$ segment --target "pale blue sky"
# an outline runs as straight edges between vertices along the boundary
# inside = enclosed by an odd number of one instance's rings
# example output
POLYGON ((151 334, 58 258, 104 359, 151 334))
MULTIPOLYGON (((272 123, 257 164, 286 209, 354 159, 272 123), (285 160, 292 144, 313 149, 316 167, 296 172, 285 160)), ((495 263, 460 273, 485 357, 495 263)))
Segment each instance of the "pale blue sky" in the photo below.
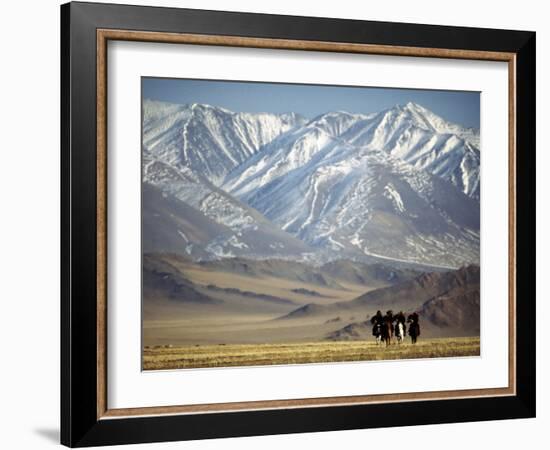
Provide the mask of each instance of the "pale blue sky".
POLYGON ((465 126, 479 128, 480 124, 480 92, 407 89, 355 87, 309 85, 305 84, 266 83, 252 82, 156 78, 142 77, 142 98, 183 104, 194 103, 204 103, 214 106, 219 106, 237 112, 269 112, 276 113, 295 112, 310 118, 329 111, 347 111, 353 113, 366 113, 375 112, 412 101, 421 105, 448 120, 465 126))

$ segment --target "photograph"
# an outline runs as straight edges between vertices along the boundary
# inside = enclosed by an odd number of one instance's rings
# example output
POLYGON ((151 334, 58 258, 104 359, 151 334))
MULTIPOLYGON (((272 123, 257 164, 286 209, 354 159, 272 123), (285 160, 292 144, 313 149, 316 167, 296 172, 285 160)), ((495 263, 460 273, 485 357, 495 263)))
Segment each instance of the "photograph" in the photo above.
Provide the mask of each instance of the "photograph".
POLYGON ((141 195, 142 275, 142 369, 150 370, 298 364, 379 360, 480 356, 480 92, 142 77, 141 195))

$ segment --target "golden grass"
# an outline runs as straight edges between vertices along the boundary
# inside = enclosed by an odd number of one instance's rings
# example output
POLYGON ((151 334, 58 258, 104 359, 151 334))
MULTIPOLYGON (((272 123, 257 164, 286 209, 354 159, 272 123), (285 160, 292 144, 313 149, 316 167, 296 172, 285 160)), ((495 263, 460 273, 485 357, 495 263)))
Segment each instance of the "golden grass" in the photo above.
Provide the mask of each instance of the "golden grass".
POLYGON ((480 337, 466 337, 464 338, 445 338, 421 339, 416 345, 412 345, 409 340, 402 345, 394 344, 388 347, 384 345, 378 346, 374 341, 316 342, 284 344, 260 344, 173 346, 148 346, 143 349, 143 370, 152 370, 262 365, 275 365, 332 362, 403 359, 478 356, 480 352, 480 337))

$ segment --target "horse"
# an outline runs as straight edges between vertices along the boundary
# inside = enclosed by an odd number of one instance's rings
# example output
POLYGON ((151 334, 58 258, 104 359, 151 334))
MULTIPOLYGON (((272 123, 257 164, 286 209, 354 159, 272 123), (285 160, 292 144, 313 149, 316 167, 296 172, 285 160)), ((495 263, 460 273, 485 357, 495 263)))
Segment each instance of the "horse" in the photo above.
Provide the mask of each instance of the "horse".
POLYGON ((395 333, 397 340, 398 344, 401 344, 403 341, 405 337, 405 328, 404 324, 400 321, 398 321, 395 328, 395 333))
POLYGON ((375 336, 376 344, 379 345, 380 345, 382 340, 382 328, 381 324, 377 322, 374 326, 373 329, 373 333, 371 333, 375 336))
POLYGON ((391 345, 394 330, 392 321, 388 320, 384 320, 381 326, 381 339, 385 342, 387 346, 391 345))

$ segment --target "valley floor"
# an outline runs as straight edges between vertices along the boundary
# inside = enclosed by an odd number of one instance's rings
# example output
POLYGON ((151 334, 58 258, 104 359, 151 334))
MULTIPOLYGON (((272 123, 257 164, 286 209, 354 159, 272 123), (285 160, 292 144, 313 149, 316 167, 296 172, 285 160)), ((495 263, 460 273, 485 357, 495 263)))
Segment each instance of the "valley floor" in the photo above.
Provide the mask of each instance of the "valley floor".
POLYGON ((455 357, 480 356, 480 337, 463 337, 461 338, 443 338, 421 339, 413 346, 408 338, 401 346, 395 343, 390 346, 378 345, 373 341, 320 342, 283 344, 275 344, 201 345, 172 346, 168 345, 145 346, 143 352, 143 370, 154 370, 240 366, 278 365, 356 361, 455 357))

